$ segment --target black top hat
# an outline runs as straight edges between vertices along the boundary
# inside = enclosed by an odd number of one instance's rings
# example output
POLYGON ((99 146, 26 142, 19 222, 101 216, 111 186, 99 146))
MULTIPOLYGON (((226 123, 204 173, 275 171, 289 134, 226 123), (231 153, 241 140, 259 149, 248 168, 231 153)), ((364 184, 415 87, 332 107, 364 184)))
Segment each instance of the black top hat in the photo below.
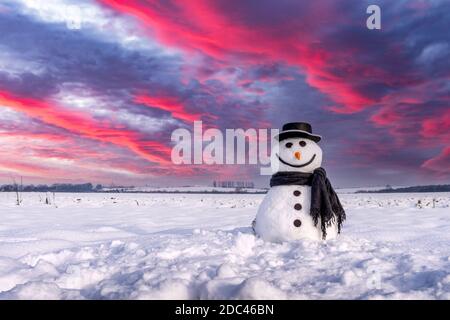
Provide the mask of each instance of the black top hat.
POLYGON ((288 123, 283 125, 282 130, 279 134, 275 136, 275 140, 276 139, 280 141, 291 138, 300 137, 309 139, 313 141, 318 142, 321 140, 321 136, 312 134, 312 128, 309 123, 301 122, 295 122, 293 123, 288 123))

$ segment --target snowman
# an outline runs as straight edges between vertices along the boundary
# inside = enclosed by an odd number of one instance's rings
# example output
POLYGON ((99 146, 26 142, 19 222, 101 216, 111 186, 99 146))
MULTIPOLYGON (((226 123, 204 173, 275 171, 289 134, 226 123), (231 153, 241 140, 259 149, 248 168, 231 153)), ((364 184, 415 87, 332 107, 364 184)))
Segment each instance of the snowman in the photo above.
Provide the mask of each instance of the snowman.
POLYGON ((342 223, 345 219, 345 212, 321 165, 322 161, 322 151, 318 144, 322 137, 312 133, 311 124, 299 122, 285 124, 280 132, 275 138, 272 145, 271 161, 272 177, 270 183, 270 188, 259 208, 252 226, 256 234, 266 241, 279 242, 301 239, 309 239, 316 240, 336 238, 340 232, 342 223))

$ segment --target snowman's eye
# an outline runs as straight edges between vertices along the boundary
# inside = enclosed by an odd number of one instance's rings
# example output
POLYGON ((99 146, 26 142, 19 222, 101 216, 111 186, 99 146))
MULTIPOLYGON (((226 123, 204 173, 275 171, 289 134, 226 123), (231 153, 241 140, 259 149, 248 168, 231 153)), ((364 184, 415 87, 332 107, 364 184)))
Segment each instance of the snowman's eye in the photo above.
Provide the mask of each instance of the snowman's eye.
POLYGON ((306 142, 304 141, 300 141, 299 143, 301 147, 302 147, 306 146, 306 142))
POLYGON ((293 144, 290 142, 289 142, 285 144, 286 148, 291 148, 293 144))

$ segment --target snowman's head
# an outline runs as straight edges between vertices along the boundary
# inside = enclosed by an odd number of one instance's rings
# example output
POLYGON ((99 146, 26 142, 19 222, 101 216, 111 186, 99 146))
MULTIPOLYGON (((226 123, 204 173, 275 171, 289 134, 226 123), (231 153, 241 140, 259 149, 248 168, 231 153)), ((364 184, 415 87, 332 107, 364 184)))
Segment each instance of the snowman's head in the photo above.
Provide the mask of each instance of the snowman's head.
POLYGON ((308 138, 296 137, 292 137, 279 141, 275 139, 272 143, 271 163, 272 171, 273 173, 280 172, 297 172, 310 173, 321 166, 322 160, 322 150, 316 142, 308 138))

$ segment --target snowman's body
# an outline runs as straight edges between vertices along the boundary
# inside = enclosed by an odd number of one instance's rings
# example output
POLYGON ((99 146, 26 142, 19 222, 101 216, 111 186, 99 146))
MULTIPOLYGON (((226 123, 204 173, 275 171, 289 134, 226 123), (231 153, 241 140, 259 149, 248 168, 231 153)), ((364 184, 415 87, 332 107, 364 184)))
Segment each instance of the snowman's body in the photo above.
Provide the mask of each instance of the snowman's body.
MULTIPOLYGON (((322 240, 321 220, 315 226, 312 216, 310 215, 311 199, 311 187, 307 185, 280 185, 271 187, 261 204, 258 210, 254 223, 254 229, 257 234, 266 241, 279 242, 301 239, 322 240)), ((322 157, 322 150, 315 141, 302 137, 295 137, 273 142, 271 160, 272 172, 296 172, 311 173, 317 168, 321 167, 322 157)), ((333 239, 337 237, 338 231, 337 225, 333 224, 326 229, 327 239, 333 239)))
MULTIPOLYGON (((311 187, 307 186, 293 186, 275 186, 270 189, 259 207, 255 223, 255 232, 267 241, 276 242, 280 242, 301 239, 311 239, 318 240, 322 239, 322 232, 320 228, 320 222, 315 226, 312 218, 309 213, 311 202, 311 187), (297 220, 301 222, 297 227, 293 222, 297 220), (301 206, 300 210, 295 210, 297 203, 301 206)), ((337 228, 333 223, 327 230, 327 239, 334 239, 337 235, 337 228)))

